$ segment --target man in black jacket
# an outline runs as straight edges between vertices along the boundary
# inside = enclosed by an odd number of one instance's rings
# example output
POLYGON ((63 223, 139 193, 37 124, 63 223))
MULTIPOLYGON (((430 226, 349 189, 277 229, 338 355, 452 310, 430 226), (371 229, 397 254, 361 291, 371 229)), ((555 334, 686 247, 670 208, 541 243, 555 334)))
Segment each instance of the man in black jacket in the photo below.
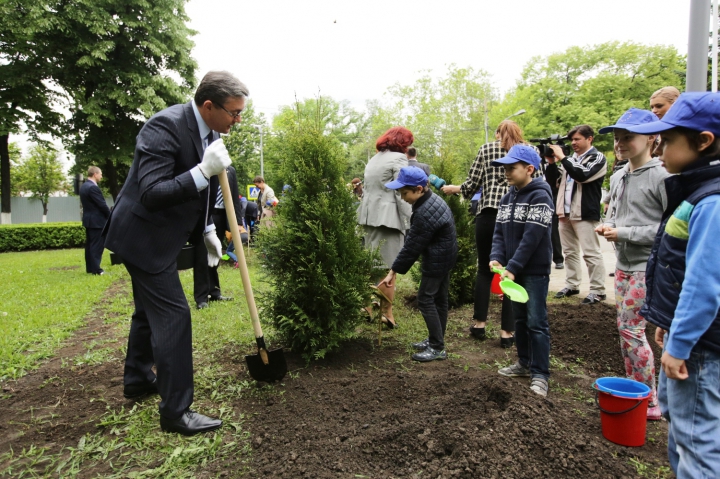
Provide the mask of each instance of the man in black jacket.
POLYGON ((85 254, 86 272, 90 274, 99 275, 105 274, 103 270, 100 266, 104 247, 104 242, 102 236, 102 230, 107 220, 110 215, 110 211, 99 187, 98 184, 102 179, 102 173, 101 169, 95 166, 90 166, 88 170, 88 180, 81 186, 79 194, 83 210, 82 221, 83 226, 86 230, 85 254))
POLYGON ((178 273, 176 259, 182 248, 192 238, 201 238, 208 250, 208 263, 213 267, 219 262, 222 252, 208 208, 208 181, 231 164, 230 157, 218 133, 228 133, 233 125, 241 120, 248 92, 244 84, 228 72, 209 72, 200 82, 193 101, 186 104, 172 106, 156 114, 146 122, 137 137, 134 160, 106 227, 106 247, 121 256, 132 280, 135 309, 130 328, 124 372, 124 396, 133 399, 160 392, 160 424, 163 430, 188 435, 217 429, 223 422, 190 410, 194 395, 192 349, 191 314, 178 273))
POLYGON ((590 280, 590 291, 582 304, 593 304, 606 299, 604 261, 598 237, 594 230, 600 224, 601 214, 602 185, 607 169, 607 161, 603 154, 592 146, 594 131, 589 125, 579 125, 568 132, 574 153, 571 157, 567 157, 560 146, 550 145, 554 153, 553 157, 546 158, 548 165, 546 171, 547 182, 558 184, 558 193, 556 201, 556 213, 559 218, 559 229, 566 267, 566 286, 554 296, 560 298, 578 294, 582 276, 580 257, 581 252, 588 269, 590 280))

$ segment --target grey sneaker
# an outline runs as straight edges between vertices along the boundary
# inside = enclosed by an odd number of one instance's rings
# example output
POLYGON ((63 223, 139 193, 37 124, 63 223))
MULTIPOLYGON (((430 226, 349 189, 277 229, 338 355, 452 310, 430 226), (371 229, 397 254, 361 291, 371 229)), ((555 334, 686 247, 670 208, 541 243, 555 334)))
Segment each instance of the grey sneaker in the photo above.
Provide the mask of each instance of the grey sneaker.
POLYGON ((537 394, 543 397, 547 397, 548 391, 548 381, 543 378, 537 377, 531 380, 531 384, 530 389, 537 394))
POLYGON ((593 304, 601 302, 605 300, 607 295, 603 294, 597 294, 591 293, 580 303, 583 304, 593 304))
POLYGON ((424 351, 429 345, 429 338, 425 338, 424 340, 411 344, 411 346, 414 350, 419 351, 424 351))
POLYGON ((530 372, 529 368, 522 366, 519 361, 511 366, 499 369, 498 372, 500 374, 509 377, 530 377, 530 372))
POLYGON ((429 346, 423 351, 416 353, 412 355, 412 359, 416 361, 423 362, 427 362, 435 360, 443 360, 447 358, 446 350, 439 351, 429 346))

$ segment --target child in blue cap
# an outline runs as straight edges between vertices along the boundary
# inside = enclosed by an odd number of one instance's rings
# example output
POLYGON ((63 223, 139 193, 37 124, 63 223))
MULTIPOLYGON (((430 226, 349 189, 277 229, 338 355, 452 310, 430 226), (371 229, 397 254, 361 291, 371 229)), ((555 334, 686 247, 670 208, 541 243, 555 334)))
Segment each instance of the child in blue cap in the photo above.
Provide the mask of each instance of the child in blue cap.
POLYGON ((489 267, 506 267, 501 275, 515 281, 526 289, 529 299, 527 303, 512 302, 516 331, 515 336, 518 355, 518 360, 514 365, 500 369, 499 374, 511 377, 531 377, 531 390, 544 397, 548 394, 550 336, 546 301, 552 260, 551 233, 552 218, 554 211, 552 195, 549 184, 542 178, 533 178, 533 173, 540 168, 541 160, 535 149, 526 145, 519 144, 512 147, 504 158, 492 162, 491 166, 503 166, 510 189, 503 197, 499 206, 489 267))
POLYGON ((600 134, 613 133, 616 152, 629 162, 611 176, 609 197, 610 203, 604 224, 600 225, 595 231, 609 241, 613 242, 616 252, 616 268, 614 278, 617 318, 621 349, 627 377, 647 385, 652 390, 648 405, 647 418, 651 420, 661 420, 655 384, 655 367, 654 356, 645 334, 646 320, 638 314, 645 301, 646 295, 645 272, 648 258, 667 203, 664 180, 669 175, 659 159, 651 157, 657 136, 633 133, 629 129, 635 126, 647 124, 658 120, 657 116, 650 111, 631 108, 620 117, 616 124, 599 129, 600 134))
POLYGON ((417 296, 418 306, 426 323, 429 337, 411 345, 417 352, 411 356, 414 361, 426 362, 447 357, 444 340, 448 313, 448 296, 450 271, 455 264, 458 248, 456 233, 452 212, 444 200, 432 193, 428 186, 428 177, 422 169, 412 166, 401 168, 396 180, 385 184, 388 189, 399 190, 402 199, 412 205, 411 226, 405 238, 404 246, 398 254, 387 276, 382 282, 390 288, 394 287, 397 272, 404 275, 422 255, 422 277, 417 296))
POLYGON ((639 314, 658 327, 655 339, 663 348, 662 367, 658 384, 659 403, 662 413, 669 421, 668 451, 670 464, 679 479, 717 477, 720 465, 720 255, 717 248, 720 235, 720 93, 683 93, 661 120, 628 128, 629 131, 645 135, 661 134, 659 150, 667 171, 676 174, 665 179, 668 205, 653 245, 646 272, 647 299, 639 314))

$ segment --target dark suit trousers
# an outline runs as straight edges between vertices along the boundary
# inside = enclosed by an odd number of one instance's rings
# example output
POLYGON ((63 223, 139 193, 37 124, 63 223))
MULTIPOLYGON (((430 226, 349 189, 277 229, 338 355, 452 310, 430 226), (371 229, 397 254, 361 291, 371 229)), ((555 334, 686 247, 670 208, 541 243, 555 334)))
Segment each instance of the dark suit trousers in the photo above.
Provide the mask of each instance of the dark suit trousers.
POLYGON ((554 214, 552 220, 551 243, 552 244, 553 260, 554 263, 563 263, 564 261, 561 242, 559 232, 559 220, 558 216, 554 214))
POLYGON ((104 240, 102 236, 102 228, 86 228, 85 259, 87 273, 98 273, 101 269, 100 265, 104 248, 104 240))
POLYGON ((124 373, 124 382, 125 386, 147 384, 157 378, 158 389, 161 397, 160 415, 172 419, 179 417, 192 404, 194 391, 193 377, 191 315, 174 261, 166 270, 156 274, 150 274, 126 262, 126 267, 131 277, 135 307, 130 329, 124 373), (152 365, 156 365, 157 377, 152 370, 152 365))
MULTIPOLYGON (((476 281, 473 318, 477 321, 487 321, 491 291, 491 285, 495 274, 489 269, 489 259, 492 248, 492 243, 497 213, 497 209, 489 208, 484 208, 475 218, 476 232, 476 244, 478 260, 478 269, 476 277, 476 281)), ((504 295, 502 304, 501 323, 501 329, 508 332, 515 332, 515 319, 513 314, 512 305, 508 297, 504 295)))
POLYGON ((193 278, 194 284, 194 296, 196 303, 207 302, 208 296, 219 297, 221 294, 217 267, 211 269, 208 264, 208 255, 202 233, 194 237, 190 237, 190 243, 195 246, 194 253, 193 278))

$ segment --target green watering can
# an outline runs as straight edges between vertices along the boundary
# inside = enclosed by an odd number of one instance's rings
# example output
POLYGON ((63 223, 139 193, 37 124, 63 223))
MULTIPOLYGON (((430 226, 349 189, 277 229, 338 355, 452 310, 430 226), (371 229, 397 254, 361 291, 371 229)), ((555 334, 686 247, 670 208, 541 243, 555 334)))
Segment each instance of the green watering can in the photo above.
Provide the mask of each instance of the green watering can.
MULTIPOLYGON (((500 281, 499 285, 504 294, 512 301, 523 303, 527 302, 529 298, 527 291, 520 285, 506 277, 500 281)), ((492 271, 502 276, 502 274, 505 270, 505 268, 492 267, 492 271)))

